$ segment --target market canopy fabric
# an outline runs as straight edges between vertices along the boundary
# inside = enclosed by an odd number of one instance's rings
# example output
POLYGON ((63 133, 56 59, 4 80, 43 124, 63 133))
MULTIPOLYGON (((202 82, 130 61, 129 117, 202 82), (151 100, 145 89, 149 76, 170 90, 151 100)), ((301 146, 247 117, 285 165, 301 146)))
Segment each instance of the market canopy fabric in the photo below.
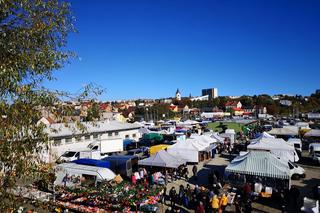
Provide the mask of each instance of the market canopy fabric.
POLYGON ((214 149, 218 145, 214 144, 218 141, 217 140, 206 135, 191 134, 190 139, 194 139, 196 143, 200 144, 201 146, 205 147, 206 152, 207 151, 210 151, 214 149))
POLYGON ((294 136, 298 135, 298 128, 293 128, 285 127, 283 128, 274 128, 268 132, 271 135, 279 135, 294 136))
POLYGON ((287 162, 279 159, 271 153, 266 151, 251 151, 245 155, 240 156, 236 158, 226 167, 225 171, 231 173, 237 173, 251 175, 255 175, 265 177, 277 178, 282 179, 290 179, 290 173, 289 166, 287 162))
POLYGON ((248 150, 263 150, 270 151, 274 154, 280 158, 281 158, 295 162, 299 160, 299 158, 295 150, 294 146, 291 145, 287 143, 287 142, 280 138, 269 138, 261 137, 263 138, 252 140, 251 142, 247 147, 248 150))
POLYGON ((306 133, 305 133, 304 137, 320 137, 320 130, 316 129, 311 129, 311 130, 306 133))
POLYGON ((218 140, 214 138, 209 136, 210 135, 203 135, 193 134, 189 137, 192 138, 193 138, 197 140, 202 141, 207 144, 210 144, 218 142, 216 141, 218 140))
POLYGON ((144 140, 145 139, 152 140, 160 141, 163 140, 163 135, 158 133, 154 133, 152 132, 153 133, 148 133, 143 135, 144 140))
POLYGON ((218 134, 219 133, 214 133, 209 136, 217 140, 218 142, 223 143, 224 142, 224 138, 220 137, 218 134))
POLYGON ((259 140, 263 138, 275 138, 275 137, 266 132, 264 132, 260 134, 255 140, 259 140))
POLYGON ((187 138, 189 139, 187 139, 183 141, 179 141, 167 149, 168 153, 178 158, 186 159, 188 163, 189 162, 199 162, 199 152, 201 151, 205 151, 207 147, 208 146, 203 146, 201 145, 193 139, 187 138))
POLYGON ((141 160, 137 161, 139 165, 150 166, 162 167, 171 168, 177 168, 181 165, 182 165, 186 163, 186 161, 180 158, 181 159, 178 159, 170 154, 164 150, 160 150, 160 151, 156 153, 156 154, 148 158, 141 160))

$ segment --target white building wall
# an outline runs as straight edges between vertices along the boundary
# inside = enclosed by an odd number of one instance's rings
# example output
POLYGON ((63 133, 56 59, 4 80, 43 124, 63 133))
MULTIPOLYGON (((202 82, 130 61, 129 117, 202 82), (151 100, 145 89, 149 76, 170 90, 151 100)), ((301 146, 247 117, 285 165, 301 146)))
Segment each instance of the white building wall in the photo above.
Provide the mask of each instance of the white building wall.
POLYGON ((45 152, 43 152, 41 157, 44 161, 49 162, 53 162, 65 152, 71 150, 76 150, 83 151, 88 150, 87 146, 91 143, 95 141, 99 141, 101 137, 104 138, 114 139, 115 138, 120 138, 123 140, 127 138, 132 139, 138 141, 141 136, 138 129, 134 129, 132 130, 118 131, 114 131, 106 133, 100 134, 102 133, 94 133, 89 136, 73 137, 75 136, 65 137, 61 139, 51 140, 50 141, 50 148, 51 146, 49 153, 45 152))
POLYGON ((213 88, 214 92, 213 93, 213 98, 217 98, 218 96, 218 89, 217 88, 213 88))

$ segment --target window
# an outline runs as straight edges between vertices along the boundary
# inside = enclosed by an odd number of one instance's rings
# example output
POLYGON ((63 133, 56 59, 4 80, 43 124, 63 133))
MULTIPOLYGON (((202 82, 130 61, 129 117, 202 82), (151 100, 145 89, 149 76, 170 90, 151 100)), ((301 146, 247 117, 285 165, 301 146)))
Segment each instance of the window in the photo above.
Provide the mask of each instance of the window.
POLYGON ((93 137, 93 139, 98 139, 99 137, 99 135, 98 134, 94 134, 93 137))
POLYGON ((85 135, 85 140, 90 140, 90 135, 85 135))
POLYGON ((125 138, 129 138, 129 135, 125 135, 125 138))
POLYGON ((72 143, 72 138, 66 138, 65 141, 67 143, 72 143))
POLYGON ((115 132, 115 135, 118 136, 119 134, 119 132, 115 132))
POLYGON ((294 169, 294 167, 289 161, 288 163, 290 171, 292 169, 294 169))
POLYGON ((132 137, 135 138, 136 136, 136 134, 133 134, 132 137))
POLYGON ((61 139, 54 139, 54 143, 53 141, 54 146, 58 146, 61 145, 62 141, 61 143, 61 139))
POLYGON ((61 156, 69 158, 75 156, 75 154, 77 158, 78 156, 76 155, 80 152, 77 153, 72 151, 68 151, 66 152, 61 156))
POLYGON ((300 148, 300 144, 294 144, 295 149, 296 148, 300 148))
POLYGON ((112 132, 109 132, 108 135, 110 138, 112 136, 112 132))
POLYGON ((76 142, 81 142, 81 136, 77 136, 76 138, 76 142))

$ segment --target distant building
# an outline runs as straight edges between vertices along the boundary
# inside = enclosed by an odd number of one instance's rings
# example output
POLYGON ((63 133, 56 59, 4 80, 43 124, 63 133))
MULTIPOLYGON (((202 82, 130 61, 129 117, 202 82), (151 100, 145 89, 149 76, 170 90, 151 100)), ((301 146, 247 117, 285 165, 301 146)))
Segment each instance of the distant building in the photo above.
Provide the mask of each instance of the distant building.
POLYGON ((202 96, 206 96, 207 95, 209 96, 209 100, 211 100, 218 97, 218 89, 216 88, 210 88, 208 89, 202 89, 202 96))
POLYGON ((320 113, 307 113, 307 118, 310 119, 320 119, 320 113))
POLYGON ((177 90, 175 96, 178 101, 182 100, 181 99, 181 94, 178 88, 177 90))
POLYGON ((189 99, 192 101, 200 101, 209 100, 209 95, 203 95, 205 96, 200 96, 192 98, 189 99))
POLYGON ((280 104, 284 106, 291 106, 292 105, 292 101, 288 100, 280 100, 280 104))
POLYGON ((178 106, 173 104, 170 104, 169 109, 174 112, 178 112, 178 106))
POLYGON ((172 99, 161 99, 160 98, 159 103, 171 104, 172 103, 172 99))
POLYGON ((226 109, 232 109, 237 108, 241 109, 242 107, 242 105, 240 101, 230 101, 226 103, 225 106, 226 109))
POLYGON ((240 98, 240 96, 227 96, 231 99, 236 99, 240 98))

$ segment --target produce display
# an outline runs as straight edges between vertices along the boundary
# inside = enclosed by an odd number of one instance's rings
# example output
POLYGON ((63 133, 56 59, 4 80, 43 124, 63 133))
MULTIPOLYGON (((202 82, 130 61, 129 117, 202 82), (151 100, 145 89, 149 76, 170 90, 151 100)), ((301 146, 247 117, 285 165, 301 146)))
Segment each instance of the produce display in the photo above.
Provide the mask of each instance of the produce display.
POLYGON ((82 212, 110 212, 119 211, 123 212, 138 211, 147 211, 149 212, 156 211, 158 202, 163 191, 163 188, 159 186, 155 186, 148 188, 143 185, 139 185, 133 186, 128 182, 124 182, 115 185, 111 185, 108 183, 102 183, 99 187, 95 188, 82 187, 78 188, 65 188, 61 187, 57 188, 56 199, 56 204, 62 207, 75 210, 82 212))

